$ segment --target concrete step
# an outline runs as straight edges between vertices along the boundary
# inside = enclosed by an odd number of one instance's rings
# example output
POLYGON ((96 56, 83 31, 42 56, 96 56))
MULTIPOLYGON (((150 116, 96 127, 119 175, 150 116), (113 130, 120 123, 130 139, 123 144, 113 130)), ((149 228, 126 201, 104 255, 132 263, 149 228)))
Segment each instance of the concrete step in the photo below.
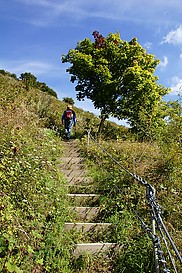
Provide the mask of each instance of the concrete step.
POLYGON ((63 171, 68 169, 71 170, 69 169, 76 170, 80 170, 78 169, 82 170, 84 167, 83 163, 84 161, 83 159, 78 156, 74 156, 70 157, 63 157, 62 159, 62 163, 61 161, 60 167, 62 170, 63 171))
POLYGON ((70 204, 73 204, 71 205, 75 207, 78 206, 96 206, 96 204, 98 205, 100 201, 99 199, 100 195, 98 194, 81 194, 75 193, 73 194, 67 194, 68 199, 69 197, 70 204))
POLYGON ((79 144, 78 146, 79 142, 73 139, 68 140, 70 141, 65 141, 64 144, 65 148, 71 149, 75 148, 79 149, 79 144))
POLYGON ((67 157, 62 157, 61 160, 63 163, 68 164, 79 164, 84 162, 85 161, 81 158, 80 157, 79 155, 75 156, 67 157))
POLYGON ((80 157, 80 153, 79 150, 73 149, 75 150, 69 150, 68 152, 68 150, 63 153, 63 157, 70 157, 70 158, 74 156, 75 157, 80 157))
POLYGON ((83 221, 85 222, 92 221, 92 222, 97 220, 97 218, 98 218, 101 211, 100 207, 70 207, 70 211, 71 210, 75 212, 76 212, 76 219, 74 220, 79 219, 79 221, 83 221))
POLYGON ((68 192, 73 194, 74 193, 93 193, 93 192, 97 193, 97 189, 94 185, 90 184, 92 185, 75 185, 69 184, 67 185, 68 189, 68 192))
POLYGON ((66 177, 67 181, 68 181, 68 185, 88 185, 92 184, 93 181, 92 178, 84 176, 76 176, 76 177, 71 174, 73 173, 70 173, 70 175, 66 177))
POLYGON ((118 245, 114 243, 101 243, 97 242, 99 243, 89 243, 85 244, 85 243, 80 244, 76 244, 73 253, 76 256, 78 256, 84 252, 93 253, 106 252, 110 250, 114 250, 119 247, 118 246, 118 245))
POLYGON ((68 170, 73 170, 71 171, 78 170, 82 171, 84 169, 84 165, 82 164, 77 164, 79 163, 75 164, 69 164, 67 165, 64 163, 60 165, 62 173, 63 172, 64 172, 68 170))
POLYGON ((60 171, 64 174, 66 178, 72 177, 76 178, 77 177, 82 177, 86 176, 86 172, 87 173, 84 169, 79 170, 81 169, 76 170, 70 169, 61 169, 60 171))
POLYGON ((77 146, 73 147, 72 146, 70 147, 71 146, 66 146, 64 152, 63 150, 63 155, 66 157, 70 157, 74 155, 79 155, 80 157, 80 151, 79 147, 75 147, 77 146))
POLYGON ((91 197, 97 197, 97 198, 101 195, 93 193, 84 194, 86 193, 81 194, 83 193, 74 193, 72 194, 70 193, 66 195, 69 197, 77 197, 75 198, 79 197, 83 198, 86 197, 84 198, 91 197))
POLYGON ((71 230, 73 229, 78 231, 82 231, 84 233, 88 232, 92 231, 90 232, 107 231, 105 230, 113 224, 110 223, 85 223, 87 222, 79 223, 81 222, 72 223, 66 222, 65 225, 65 230, 71 230))
POLYGON ((70 177, 72 172, 72 169, 61 169, 61 171, 64 175, 64 176, 67 180, 67 177, 70 177))

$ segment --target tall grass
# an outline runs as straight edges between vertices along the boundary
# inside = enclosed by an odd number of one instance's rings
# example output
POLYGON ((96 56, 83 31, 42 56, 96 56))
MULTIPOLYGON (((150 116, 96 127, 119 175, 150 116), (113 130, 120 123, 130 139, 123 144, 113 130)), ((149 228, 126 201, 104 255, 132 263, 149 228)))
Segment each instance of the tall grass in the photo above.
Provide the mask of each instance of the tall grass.
MULTIPOLYGON (((153 248, 151 239, 149 239, 145 231, 141 227, 140 221, 136 216, 134 211, 137 211, 140 216, 147 225, 152 229, 151 224, 150 210, 147 204, 145 187, 139 182, 134 180, 131 176, 112 160, 94 141, 90 141, 88 147, 86 139, 82 139, 83 143, 82 148, 82 152, 87 159, 90 166, 90 171, 99 190, 103 194, 102 203, 103 215, 106 221, 112 222, 116 227, 111 239, 123 245, 122 251, 118 257, 115 272, 120 272, 118 268, 125 268, 125 272, 154 272, 153 255, 152 250, 153 248)), ((162 206, 163 213, 162 216, 166 226, 179 251, 182 245, 181 216, 182 205, 181 194, 182 179, 181 174, 181 168, 182 156, 180 148, 180 144, 177 136, 169 140, 165 137, 153 142, 146 142, 142 143, 134 140, 116 141, 100 140, 99 143, 115 160, 131 173, 135 173, 152 185, 156 190, 158 203, 162 206), (169 147, 166 143, 170 143, 169 147)), ((178 126, 172 134, 179 135, 178 126)), ((177 265, 180 271, 180 266, 176 258, 177 265)), ((169 268, 171 268, 170 262, 167 258, 169 268)))
MULTIPOLYGON (((0 112, 0 141, 1 145, 0 152, 0 209, 1 226, 0 237, 0 256, 1 260, 0 267, 0 272, 69 272, 69 249, 71 245, 69 238, 66 238, 64 232, 64 223, 69 214, 66 196, 66 188, 62 173, 58 170, 58 164, 62 151, 59 138, 54 131, 41 127, 40 106, 35 102, 41 100, 42 94, 37 92, 33 105, 33 100, 34 92, 31 94, 26 94, 24 88, 14 80, 7 81, 7 78, 1 79, 0 93, 2 102, 0 112), (32 111, 37 107, 38 111, 32 111)), ((47 102, 44 101, 41 106, 48 111, 47 102)))

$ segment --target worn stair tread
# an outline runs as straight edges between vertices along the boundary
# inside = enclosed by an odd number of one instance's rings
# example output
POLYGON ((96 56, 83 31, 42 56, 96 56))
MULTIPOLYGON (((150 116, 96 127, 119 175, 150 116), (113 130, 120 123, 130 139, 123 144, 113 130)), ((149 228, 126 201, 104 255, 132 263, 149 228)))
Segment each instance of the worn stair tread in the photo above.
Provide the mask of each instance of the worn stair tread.
POLYGON ((66 175, 68 178, 69 176, 76 177, 82 177, 86 176, 86 172, 87 173, 85 169, 80 169, 76 170, 72 169, 60 169, 60 171, 66 175))
POLYGON ((79 243, 75 245, 78 246, 104 246, 102 245, 115 246, 119 244, 115 243, 106 243, 99 242, 95 243, 79 243))
POLYGON ((82 158, 80 158, 79 153, 78 155, 69 157, 62 157, 61 160, 62 162, 70 164, 68 163, 83 163, 84 159, 82 158))
POLYGON ((68 176, 72 173, 72 169, 61 169, 60 171, 66 176, 68 176))
POLYGON ((101 211, 100 207, 70 207, 71 209, 77 212, 86 212, 87 213, 93 211, 91 212, 96 212, 96 213, 101 211))
POLYGON ((84 194, 90 193, 94 193, 92 192, 98 193, 99 189, 97 188, 92 184, 85 185, 75 184, 76 185, 72 184, 68 183, 70 184, 67 184, 67 186, 69 193, 86 193, 84 194))
POLYGON ((65 141, 64 144, 64 145, 70 147, 68 148, 73 147, 75 147, 73 148, 78 147, 78 142, 76 140, 70 139, 69 141, 65 141))
POLYGON ((81 161, 76 163, 71 161, 69 162, 61 162, 60 165, 61 170, 63 171, 69 168, 70 169, 71 167, 74 171, 76 167, 78 171, 79 170, 80 170, 82 171, 84 167, 84 165, 81 161))
POLYGON ((72 194, 67 194, 68 199, 70 203, 70 206, 77 207, 89 206, 92 207, 99 206, 100 202, 100 197, 99 199, 100 195, 98 194, 92 194, 78 193, 74 194, 76 193, 72 194))
POLYGON ((67 194, 67 196, 74 197, 98 197, 101 195, 99 194, 91 193, 85 194, 87 193, 71 193, 67 194))
POLYGON ((90 177, 84 176, 76 176, 76 177, 72 175, 71 175, 67 177, 66 178, 68 182, 68 185, 83 185, 87 186, 85 185, 90 185, 93 181, 90 177))
POLYGON ((86 243, 76 244, 75 246, 75 250, 74 248, 73 254, 76 256, 80 255, 83 252, 87 252, 92 253, 105 252, 111 249, 115 249, 118 245, 115 243, 103 243, 97 242, 99 243, 86 243))
POLYGON ((72 164, 74 165, 69 164, 65 165, 66 164, 61 164, 61 170, 63 173, 68 170, 72 170, 73 171, 77 170, 80 171, 78 170, 82 171, 84 169, 84 165, 80 163, 81 164, 72 164))
POLYGON ((70 157, 74 155, 80 155, 80 149, 77 147, 72 148, 74 147, 67 147, 70 149, 64 149, 63 153, 63 157, 70 157))
POLYGON ((93 222, 88 223, 86 222, 65 222, 65 225, 69 225, 72 226, 70 225, 74 226, 78 225, 79 226, 83 225, 87 226, 91 225, 95 226, 99 225, 104 226, 108 226, 112 225, 112 223, 108 223, 100 222, 97 223, 93 222))
POLYGON ((100 207, 87 207, 82 206, 78 207, 71 207, 69 208, 77 212, 86 212, 87 213, 93 211, 91 212, 96 212, 101 211, 100 207))
POLYGON ((74 222, 70 222, 65 223, 65 230, 71 230, 73 229, 78 230, 82 230, 84 232, 88 232, 90 230, 100 230, 104 229, 103 230, 111 226, 113 224, 109 223, 94 223, 78 222, 72 223, 74 222))
POLYGON ((82 221, 94 221, 94 223, 97 219, 101 211, 100 207, 70 207, 70 209, 76 213, 77 213, 77 215, 76 219, 78 219, 82 221))

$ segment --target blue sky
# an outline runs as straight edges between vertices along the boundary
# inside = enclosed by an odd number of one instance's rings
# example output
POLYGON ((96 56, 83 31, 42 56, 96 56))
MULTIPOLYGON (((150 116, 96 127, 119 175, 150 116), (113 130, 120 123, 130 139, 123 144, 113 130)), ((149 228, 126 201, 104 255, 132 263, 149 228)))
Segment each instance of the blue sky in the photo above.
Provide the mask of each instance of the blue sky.
POLYGON ((92 32, 95 30, 99 31, 103 36, 107 36, 111 32, 113 33, 120 32, 121 39, 129 41, 134 37, 137 37, 139 43, 157 58, 161 61, 155 73, 159 78, 159 83, 167 87, 172 88, 172 92, 168 95, 166 99, 176 99, 182 85, 182 15, 181 0, 111 0, 46 0, 0 0, 0 28, 1 32, 0 53, 0 68, 15 74, 19 77, 21 73, 29 72, 36 76, 38 81, 44 82, 58 94, 58 98, 71 97, 75 100, 75 106, 95 113, 99 113, 94 110, 90 101, 82 102, 77 101, 74 86, 70 81, 70 75, 65 71, 69 64, 62 64, 61 59, 62 54, 66 54, 71 48, 75 48, 77 42, 87 37, 93 40, 92 32))

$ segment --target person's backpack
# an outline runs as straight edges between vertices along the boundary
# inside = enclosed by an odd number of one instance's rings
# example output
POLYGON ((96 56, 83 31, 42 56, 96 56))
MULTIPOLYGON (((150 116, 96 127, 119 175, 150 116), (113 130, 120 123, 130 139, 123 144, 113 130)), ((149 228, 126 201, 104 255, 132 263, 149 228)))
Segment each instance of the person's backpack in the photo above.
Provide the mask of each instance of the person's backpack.
POLYGON ((68 110, 70 109, 66 110, 65 114, 65 118, 66 120, 70 120, 73 119, 73 114, 72 110, 68 110))

